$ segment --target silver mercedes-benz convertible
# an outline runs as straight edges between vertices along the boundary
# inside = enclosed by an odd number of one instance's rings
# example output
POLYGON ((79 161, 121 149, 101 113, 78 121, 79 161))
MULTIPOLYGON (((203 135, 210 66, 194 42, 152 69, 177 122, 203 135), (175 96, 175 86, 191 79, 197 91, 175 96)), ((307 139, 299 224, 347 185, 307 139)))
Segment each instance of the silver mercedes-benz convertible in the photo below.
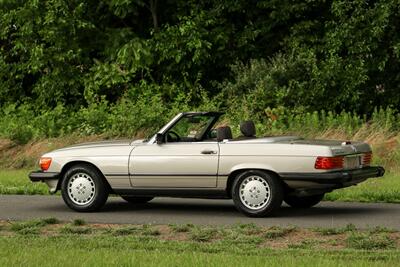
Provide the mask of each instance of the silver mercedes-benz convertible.
POLYGON ((40 160, 41 170, 28 174, 32 182, 42 181, 47 184, 51 193, 61 190, 62 196, 67 206, 76 211, 97 211, 105 204, 109 194, 117 194, 130 203, 145 203, 159 196, 205 198, 232 198, 237 209, 247 215, 257 217, 266 216, 279 209, 283 200, 292 207, 301 208, 312 207, 321 201, 326 193, 336 189, 355 185, 369 178, 383 176, 384 168, 377 166, 370 166, 372 154, 370 146, 362 142, 323 140, 307 140, 295 136, 257 137, 254 123, 246 120, 240 124, 241 136, 233 137, 230 127, 223 123, 221 112, 185 112, 177 115, 153 136, 147 140, 109 141, 75 145, 53 151, 42 156, 40 160))

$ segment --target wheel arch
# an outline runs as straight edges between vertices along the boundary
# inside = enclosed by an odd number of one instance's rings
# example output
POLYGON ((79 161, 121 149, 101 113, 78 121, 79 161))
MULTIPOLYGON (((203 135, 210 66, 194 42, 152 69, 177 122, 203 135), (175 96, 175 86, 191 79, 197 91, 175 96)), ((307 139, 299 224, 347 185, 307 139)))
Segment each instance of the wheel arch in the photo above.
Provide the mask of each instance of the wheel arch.
POLYGON ((102 172, 96 165, 91 162, 83 160, 76 160, 66 163, 62 168, 60 174, 60 178, 58 181, 57 186, 57 190, 59 190, 61 189, 61 185, 64 178, 64 176, 67 171, 67 170, 76 165, 83 164, 88 165, 94 168, 100 173, 102 178, 105 182, 108 187, 109 191, 112 192, 112 189, 109 183, 102 172))
POLYGON ((244 172, 253 170, 262 171, 277 177, 281 183, 284 189, 284 183, 279 175, 276 171, 270 169, 264 168, 255 168, 249 167, 251 168, 242 168, 236 169, 229 174, 228 176, 226 189, 226 193, 230 199, 232 197, 232 193, 231 192, 234 181, 238 175, 244 172))

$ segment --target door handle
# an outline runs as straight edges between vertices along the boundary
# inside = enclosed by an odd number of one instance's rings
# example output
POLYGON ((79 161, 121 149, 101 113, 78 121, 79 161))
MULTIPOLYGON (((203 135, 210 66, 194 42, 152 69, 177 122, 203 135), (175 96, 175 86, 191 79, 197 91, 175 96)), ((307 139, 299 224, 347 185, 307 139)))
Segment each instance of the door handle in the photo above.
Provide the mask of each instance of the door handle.
POLYGON ((212 150, 204 150, 200 152, 203 154, 217 154, 217 152, 212 150))

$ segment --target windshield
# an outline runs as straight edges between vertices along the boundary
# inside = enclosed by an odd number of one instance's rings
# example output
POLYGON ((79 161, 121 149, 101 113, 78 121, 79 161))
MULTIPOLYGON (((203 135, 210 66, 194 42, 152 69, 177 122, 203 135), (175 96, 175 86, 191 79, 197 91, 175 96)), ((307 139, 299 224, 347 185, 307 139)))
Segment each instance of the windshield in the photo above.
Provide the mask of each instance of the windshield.
POLYGON ((187 142, 200 141, 205 133, 208 129, 211 124, 215 120, 215 116, 199 115, 192 115, 186 116, 181 118, 172 128, 167 131, 167 142, 187 142))

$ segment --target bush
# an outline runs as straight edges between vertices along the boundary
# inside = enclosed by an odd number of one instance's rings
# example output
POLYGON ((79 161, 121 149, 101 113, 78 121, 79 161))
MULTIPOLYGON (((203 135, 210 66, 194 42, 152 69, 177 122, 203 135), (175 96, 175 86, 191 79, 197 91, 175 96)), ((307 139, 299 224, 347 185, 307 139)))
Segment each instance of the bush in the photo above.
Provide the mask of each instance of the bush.
POLYGON ((8 137, 15 143, 19 145, 25 144, 29 142, 33 137, 34 135, 33 130, 30 125, 25 125, 13 124, 9 129, 9 135, 8 137))
POLYGON ((170 115, 164 105, 160 95, 144 95, 135 100, 123 99, 116 105, 112 106, 108 122, 108 131, 111 136, 119 136, 132 137, 137 135, 142 136, 148 135, 155 132, 157 130, 167 121, 172 118, 168 115, 170 115))
MULTIPOLYGON (((86 107, 81 107, 75 111, 61 105, 51 110, 36 110, 32 105, 26 104, 18 106, 14 104, 6 106, 0 114, 0 137, 11 139, 16 144, 25 144, 32 140, 50 137, 56 137, 74 133, 81 135, 103 135, 109 137, 122 137, 126 138, 141 137, 147 137, 153 134, 179 112, 188 111, 195 111, 220 110, 222 101, 217 98, 210 99, 206 93, 200 88, 196 99, 179 93, 172 102, 168 102, 159 94, 150 93, 155 90, 152 86, 140 85, 141 90, 149 89, 149 93, 145 92, 136 97, 129 91, 117 104, 111 104, 104 99, 92 103, 86 107)), ((361 140, 369 136, 380 134, 390 137, 396 135, 400 129, 400 116, 397 110, 390 108, 375 108, 370 117, 359 115, 353 112, 343 111, 339 113, 325 110, 310 112, 300 107, 293 109, 283 106, 256 108, 255 99, 249 102, 246 95, 246 99, 234 98, 225 101, 233 101, 227 110, 225 121, 231 125, 234 135, 240 135, 239 122, 245 119, 253 119, 256 123, 258 136, 273 135, 298 135, 312 138, 323 135, 341 138, 361 140)), ((398 157, 394 153, 392 157, 398 157)))

